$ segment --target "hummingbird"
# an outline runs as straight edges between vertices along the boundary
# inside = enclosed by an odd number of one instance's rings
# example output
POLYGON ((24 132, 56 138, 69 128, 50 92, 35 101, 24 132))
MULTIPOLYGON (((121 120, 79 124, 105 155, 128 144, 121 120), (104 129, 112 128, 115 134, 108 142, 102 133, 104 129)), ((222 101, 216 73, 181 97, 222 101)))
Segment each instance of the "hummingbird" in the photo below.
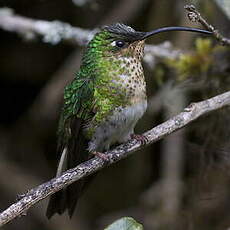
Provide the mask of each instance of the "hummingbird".
MULTIPOLYGON (((197 32, 205 34, 211 34, 211 32, 201 29, 186 27, 164 27, 148 32, 143 32, 137 31, 129 26, 120 23, 116 23, 108 26, 103 26, 94 36, 88 44, 82 59, 82 63, 72 82, 65 87, 64 94, 64 102, 60 117, 58 129, 58 141, 57 152, 61 155, 58 166, 56 176, 60 176, 67 169, 72 168, 96 155, 106 160, 106 157, 103 151, 107 151, 112 145, 126 142, 134 137, 140 141, 146 140, 143 136, 134 134, 134 129, 138 121, 146 111, 147 107, 146 85, 142 63, 144 51, 145 40, 149 37, 159 33, 170 31, 184 31, 197 32)), ((61 214, 68 210, 70 218, 73 214, 78 200, 87 184, 92 179, 92 175, 78 181, 51 196, 48 206, 46 215, 49 219, 56 213, 61 214)))

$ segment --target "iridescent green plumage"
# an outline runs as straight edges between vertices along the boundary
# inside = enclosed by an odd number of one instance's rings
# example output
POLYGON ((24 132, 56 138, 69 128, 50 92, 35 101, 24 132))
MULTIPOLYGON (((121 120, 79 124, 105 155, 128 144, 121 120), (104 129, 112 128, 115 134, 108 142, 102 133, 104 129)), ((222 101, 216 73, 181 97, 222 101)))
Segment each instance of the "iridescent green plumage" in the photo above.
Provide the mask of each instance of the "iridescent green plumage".
MULTIPOLYGON (((121 24, 115 24, 110 26, 106 26, 94 36, 88 45, 83 57, 80 69, 71 83, 65 88, 64 97, 64 103, 60 119, 58 131, 58 151, 61 155, 57 172, 57 176, 67 169, 72 168, 92 157, 91 153, 100 152, 107 150, 114 144, 125 142, 134 136, 134 128, 137 122, 143 115, 147 107, 146 90, 146 85, 141 61, 143 56, 144 45, 144 41, 147 37, 160 32, 179 30, 195 31, 195 29, 176 27, 163 28, 149 32, 138 32, 128 26, 121 24)), ((71 218, 78 199, 87 183, 92 178, 87 177, 52 195, 47 210, 47 217, 49 218, 56 213, 61 214, 67 209, 71 218)))
MULTIPOLYGON (((130 104, 129 100, 130 96, 126 88, 122 87, 123 82, 120 80, 119 75, 128 75, 128 69, 121 65, 122 61, 118 58, 120 49, 110 44, 118 38, 118 35, 112 33, 104 29, 96 35, 88 45, 82 60, 82 64, 79 71, 71 83, 66 86, 64 94, 64 102, 59 123, 58 134, 59 138, 58 143, 58 151, 67 154, 63 159, 61 158, 58 170, 57 175, 63 171, 76 165, 86 160, 90 157, 89 153, 87 149, 91 151, 95 150, 102 151, 106 147, 94 147, 95 143, 88 144, 89 140, 93 138, 98 128, 112 114, 115 108, 123 107, 130 104)), ((52 196, 47 211, 47 216, 50 218, 55 212, 62 214, 67 208, 71 217, 78 198, 85 185, 83 180, 52 196)), ((99 143, 95 145, 101 145, 99 143)))
POLYGON ((114 48, 108 45, 113 41, 110 32, 104 31, 95 36, 95 37, 89 44, 83 58, 80 70, 76 75, 73 81, 65 88, 64 97, 64 104, 59 124, 58 134, 60 138, 60 141, 66 142, 71 135, 69 125, 70 125, 69 120, 74 117, 80 118, 86 121, 93 119, 92 121, 94 125, 91 125, 91 128, 87 134, 90 137, 94 127, 111 112, 114 108, 128 103, 121 89, 121 85, 117 81, 116 84, 111 81, 117 79, 118 74, 127 74, 127 69, 121 66, 121 61, 112 56, 114 48))

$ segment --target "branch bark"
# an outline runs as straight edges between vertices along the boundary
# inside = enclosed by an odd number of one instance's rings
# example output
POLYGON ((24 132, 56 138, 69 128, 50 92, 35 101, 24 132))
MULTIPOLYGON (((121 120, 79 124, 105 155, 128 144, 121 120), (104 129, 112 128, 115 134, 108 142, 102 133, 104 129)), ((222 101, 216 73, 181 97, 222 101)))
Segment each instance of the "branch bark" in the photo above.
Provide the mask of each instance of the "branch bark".
POLYGON ((42 36, 43 41, 47 43, 52 43, 50 44, 55 45, 61 41, 63 41, 71 43, 82 46, 87 44, 87 43, 92 37, 97 30, 88 30, 77 27, 74 27, 67 23, 62 22, 57 20, 53 21, 37 20, 25 17, 19 15, 15 15, 12 9, 8 8, 0 8, 0 28, 10 32, 15 32, 23 37, 28 40, 32 40, 42 36))
POLYGON ((0 214, 0 227, 4 225, 18 216, 23 214, 31 207, 41 200, 71 184, 72 183, 98 171, 105 167, 110 165, 128 156, 132 153, 145 147, 146 146, 151 144, 180 129, 193 121, 197 119, 201 116, 213 111, 220 109, 226 106, 230 106, 230 91, 219 95, 209 99, 189 105, 184 111, 174 117, 152 129, 143 134, 147 137, 148 141, 145 145, 136 140, 132 140, 114 149, 107 152, 109 160, 110 159, 108 163, 106 163, 101 159, 97 157, 91 159, 81 164, 76 167, 65 172, 59 177, 53 179, 27 192, 20 200, 13 204, 0 214))
POLYGON ((229 46, 230 44, 230 39, 225 37, 213 26, 206 21, 206 19, 204 19, 200 13, 195 7, 194 5, 187 5, 183 8, 188 11, 188 17, 190 21, 195 22, 199 22, 203 27, 212 32, 213 32, 213 37, 223 45, 225 45, 229 46))

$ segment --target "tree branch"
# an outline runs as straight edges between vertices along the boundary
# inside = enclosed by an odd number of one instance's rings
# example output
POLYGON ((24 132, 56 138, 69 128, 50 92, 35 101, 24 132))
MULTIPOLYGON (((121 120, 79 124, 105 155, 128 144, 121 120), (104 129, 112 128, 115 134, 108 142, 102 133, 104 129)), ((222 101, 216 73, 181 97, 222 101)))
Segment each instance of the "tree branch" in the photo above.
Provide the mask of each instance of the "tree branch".
POLYGON ((205 28, 210 31, 213 32, 213 35, 217 41, 218 41, 223 45, 230 45, 230 39, 229 39, 225 37, 221 34, 220 34, 218 30, 213 27, 215 26, 213 26, 206 21, 196 9, 194 5, 186 5, 184 8, 189 12, 188 15, 189 20, 193 21, 191 22, 196 22, 196 21, 200 23, 205 28))
POLYGON ((74 27, 67 23, 61 22, 57 20, 53 21, 37 20, 17 15, 15 15, 12 9, 8 8, 0 8, 0 28, 10 32, 15 32, 23 37, 28 40, 32 40, 42 36, 43 41, 47 43, 54 45, 60 42, 60 41, 64 41, 82 46, 87 44, 87 43, 92 37, 97 30, 88 30, 77 27, 74 27))
POLYGON ((148 138, 148 142, 144 145, 134 139, 112 150, 107 152, 109 159, 110 159, 108 163, 105 163, 101 158, 95 157, 81 164, 76 167, 65 172, 59 177, 53 179, 33 189, 28 192, 17 202, 13 204, 8 208, 0 214, 0 226, 2 226, 10 221, 26 212, 30 207, 34 205, 41 200, 54 193, 60 190, 74 182, 93 173, 124 158, 128 156, 132 153, 145 147, 146 146, 151 144, 180 129, 198 118, 203 115, 209 112, 217 110, 222 108, 226 106, 230 106, 230 91, 222 94, 206 100, 196 103, 192 104, 186 108, 185 108, 183 112, 143 134, 148 138))

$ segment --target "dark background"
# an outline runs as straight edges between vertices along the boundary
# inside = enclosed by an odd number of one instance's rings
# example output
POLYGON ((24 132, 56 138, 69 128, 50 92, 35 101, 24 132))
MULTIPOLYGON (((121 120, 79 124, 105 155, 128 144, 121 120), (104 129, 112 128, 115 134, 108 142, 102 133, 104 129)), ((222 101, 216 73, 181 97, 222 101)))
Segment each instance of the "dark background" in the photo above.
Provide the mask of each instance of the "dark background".
MULTIPOLYGON (((227 229, 230 225, 230 185, 229 176, 230 126, 229 109, 223 109, 202 118, 182 130, 112 166, 101 171, 82 198, 72 219, 68 219, 67 215, 56 216, 49 222, 45 216, 47 199, 32 207, 25 216, 16 219, 3 228, 8 230, 21 229, 41 229, 46 230, 101 229, 122 216, 131 216, 144 225, 144 229, 227 229)), ((58 159, 56 151, 56 128, 62 101, 62 93, 65 85, 79 68, 82 48, 75 45, 60 43, 56 45, 47 44, 40 39, 27 41, 18 35, 0 29, 0 178, 0 209, 3 210, 16 200, 19 195, 53 177, 58 159)), ((114 22, 124 22, 139 30, 146 31, 159 27, 173 25, 198 26, 188 21, 183 5, 194 2, 205 17, 228 37, 229 21, 214 2, 206 0, 199 1, 169 0, 123 0, 118 1, 108 0, 89 0, 81 6, 69 0, 21 0, 0 0, 0 7, 11 7, 17 14, 34 19, 51 20, 58 20, 69 23, 74 26, 90 29, 114 22)), ((169 67, 167 61, 159 59, 153 70, 144 63, 146 78, 148 85, 149 109, 136 128, 137 133, 141 133, 162 122, 183 109, 189 103, 214 96, 229 89, 229 49, 211 52, 212 63, 207 70, 186 76, 185 81, 178 81, 176 70, 169 67)), ((167 33, 149 39, 147 43, 156 44, 168 40, 176 47, 187 52, 196 52, 194 35, 183 33, 167 33)), ((208 57, 202 58, 202 66, 208 57)), ((214 41, 211 47, 218 47, 214 41)))

